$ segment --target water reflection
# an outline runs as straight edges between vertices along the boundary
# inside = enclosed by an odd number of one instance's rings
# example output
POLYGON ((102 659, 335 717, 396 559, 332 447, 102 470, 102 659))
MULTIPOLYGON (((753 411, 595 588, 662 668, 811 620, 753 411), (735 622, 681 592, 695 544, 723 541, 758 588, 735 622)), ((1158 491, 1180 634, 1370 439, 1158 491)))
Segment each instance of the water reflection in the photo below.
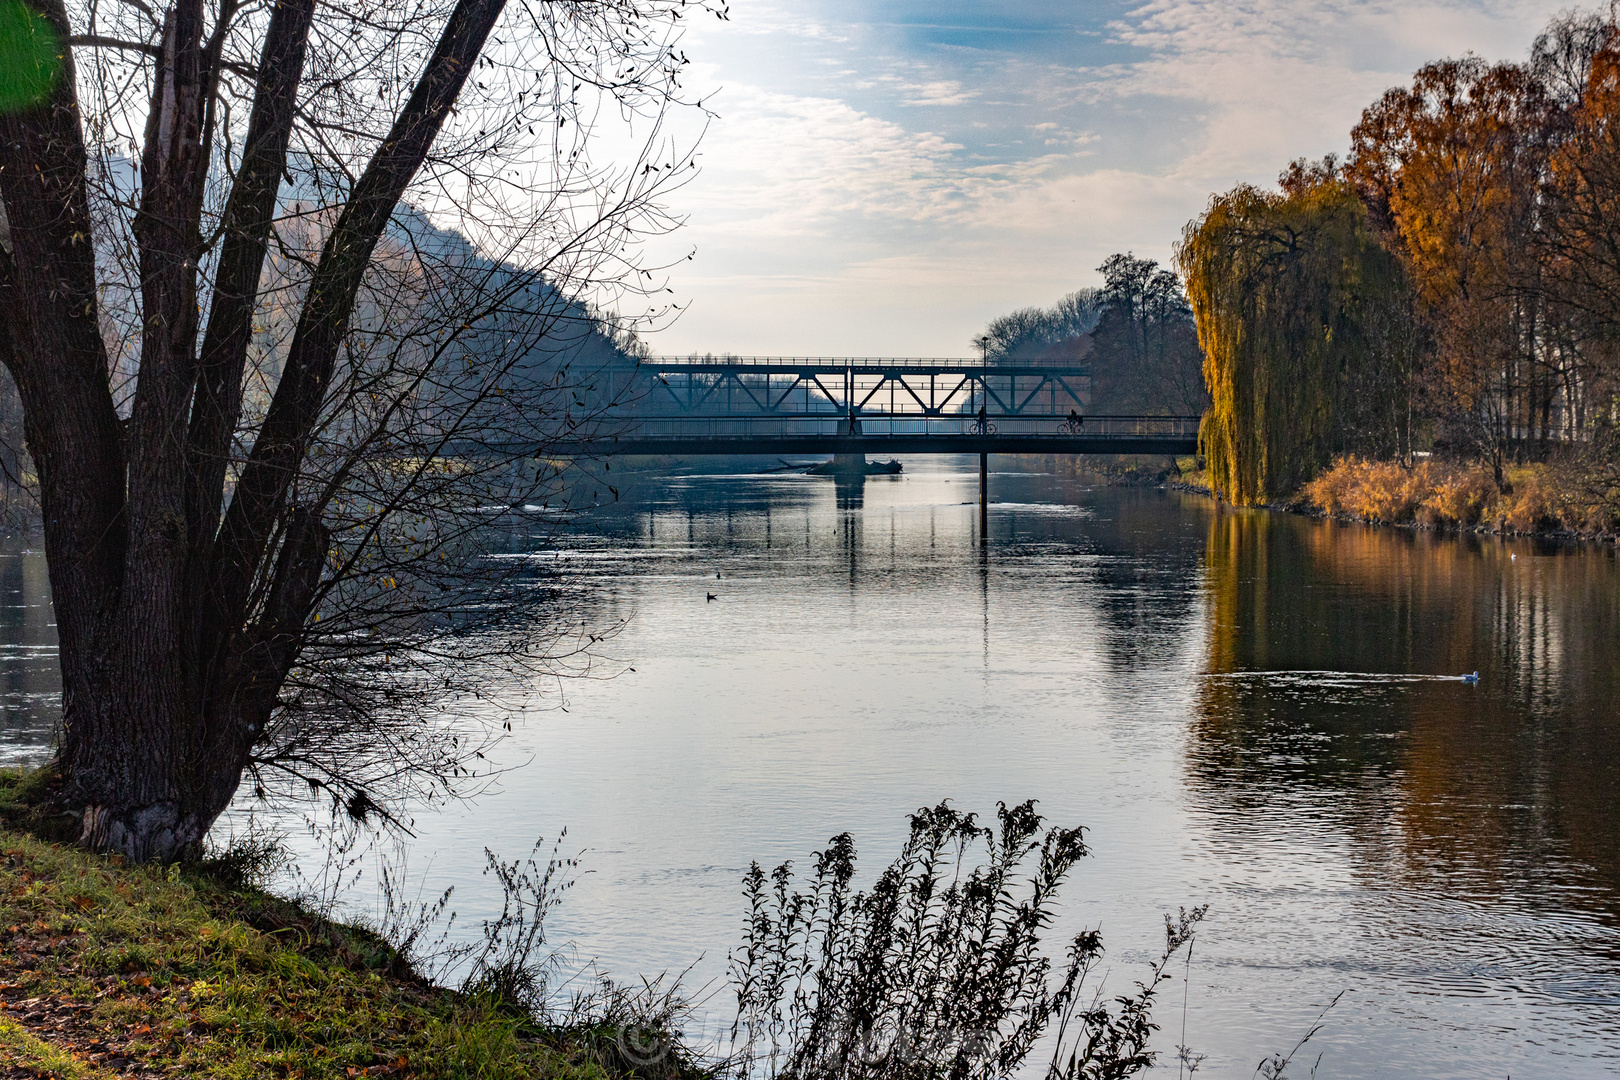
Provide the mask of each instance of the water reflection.
POLYGON ((37 547, 38 541, 25 536, 0 537, 0 707, 5 715, 0 727, 0 765, 41 760, 52 741, 60 715, 60 681, 57 666, 57 638, 45 562, 37 547))
MULTIPOLYGON (((834 821, 881 848, 896 813, 946 792, 975 807, 1014 791, 1039 797, 1054 817, 1088 823, 1098 858, 1076 896, 1078 915, 1114 928, 1129 950, 1142 915, 1190 901, 1215 905, 1190 1011, 1208 1075, 1249 1075, 1260 1053, 1292 1045, 1334 993, 1352 991, 1319 1040, 1340 1076, 1590 1075, 1620 1031, 1620 936, 1604 929, 1618 908, 1610 854, 1593 861, 1581 845, 1611 843, 1612 755, 1600 702, 1613 688, 1578 688, 1614 628, 1615 566, 1609 556, 1330 525, 1298 518, 1224 510, 1198 497, 1153 491, 1096 491, 1057 477, 1000 473, 993 477, 989 545, 976 544, 976 476, 920 468, 898 484, 868 480, 858 512, 836 485, 714 477, 651 487, 657 531, 597 525, 625 542, 656 547, 670 516, 752 514, 753 525, 697 542, 682 558, 722 561, 754 579, 728 596, 723 620, 638 577, 637 655, 663 658, 674 697, 654 702, 621 687, 597 708, 652 741, 665 730, 711 729, 674 788, 652 784, 654 808, 625 810, 628 822, 690 814, 693 827, 667 825, 621 869, 604 865, 597 901, 643 912, 653 903, 715 912, 713 929, 682 919, 679 938, 712 953, 729 945, 734 893, 723 866, 746 857, 803 855, 809 821, 834 821), (682 877, 629 872, 665 843, 690 853, 682 877), (719 683, 697 671, 712 648, 728 658, 728 702, 712 697, 719 683), (1586 839, 1564 820, 1581 794, 1595 819, 1586 839), (764 552, 787 519, 798 522, 799 545, 764 552), (728 766, 745 747, 768 747, 739 771, 728 766), (1479 687, 1455 678, 1479 668, 1479 687), (703 632, 701 650, 678 639, 703 632)), ((650 928, 613 961, 649 955, 650 928)), ((591 751, 620 761, 591 734, 591 751)))
POLYGON ((836 505, 841 513, 858 511, 863 507, 866 476, 862 474, 837 473, 833 475, 835 490, 836 505))
POLYGON ((1612 554, 1575 548, 1327 524, 1228 509, 1210 519, 1206 560, 1209 598, 1207 670, 1213 675, 1331 671, 1434 676, 1480 671, 1478 686, 1451 679, 1335 679, 1319 674, 1205 678, 1200 690, 1188 763, 1199 793, 1223 812, 1265 814, 1312 797, 1342 808, 1363 844, 1363 872, 1460 895, 1511 893, 1525 905, 1563 907, 1573 898, 1608 919, 1620 919, 1620 821, 1613 799, 1620 786, 1620 738, 1614 706, 1620 687, 1620 598, 1612 554))
MULTIPOLYGON (((1351 990, 1314 1045, 1328 1052, 1324 1076, 1588 1076, 1616 1069, 1620 1030, 1620 886, 1614 709, 1620 574, 1610 553, 1366 529, 1230 509, 1174 492, 1092 489, 1073 477, 995 472, 987 545, 977 535, 977 461, 907 460, 905 473, 841 485, 833 478, 775 475, 645 476, 623 485, 625 500, 574 519, 556 547, 534 553, 537 578, 596 626, 625 622, 596 678, 567 686, 566 712, 550 686, 529 688, 537 711, 505 750, 513 770, 478 804, 419 818, 413 867, 432 867, 424 895, 451 884, 468 925, 496 902, 480 874, 485 845, 510 856, 566 825, 589 870, 558 913, 554 932, 623 977, 698 964, 695 983, 722 977, 741 914, 737 879, 748 862, 795 859, 847 828, 874 862, 893 852, 906 812, 949 796, 966 809, 1035 796, 1055 821, 1086 824, 1093 852, 1065 898, 1065 929, 1103 925, 1116 980, 1129 980, 1162 931, 1158 913, 1189 902, 1213 905, 1188 992, 1188 1037, 1211 1056, 1199 1076, 1250 1076, 1259 1055, 1291 1046, 1335 993, 1351 990), (1454 677, 1479 669, 1477 687, 1454 677)), ((507 537, 510 552, 531 551, 556 530, 539 516, 507 537)), ((20 606, 7 633, 40 637, 20 606)))

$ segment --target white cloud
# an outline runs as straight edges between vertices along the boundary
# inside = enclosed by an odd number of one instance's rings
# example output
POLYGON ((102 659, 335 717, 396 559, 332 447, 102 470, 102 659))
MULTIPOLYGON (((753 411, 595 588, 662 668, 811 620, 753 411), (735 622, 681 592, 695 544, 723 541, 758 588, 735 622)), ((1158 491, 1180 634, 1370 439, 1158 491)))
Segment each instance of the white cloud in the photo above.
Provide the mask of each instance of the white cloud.
POLYGON ((686 202, 696 219, 725 232, 740 228, 765 238, 815 231, 837 218, 922 222, 971 213, 999 179, 957 167, 954 159, 962 146, 930 131, 912 132, 898 123, 872 116, 836 99, 784 95, 754 87, 733 87, 713 102, 722 119, 713 127, 700 156, 702 175, 688 190, 686 202))
POLYGON ((964 89, 959 81, 953 80, 937 80, 932 82, 903 84, 902 88, 906 95, 901 102, 906 106, 951 106, 968 104, 980 96, 978 92, 964 89))
POLYGON ((1208 117, 1202 143, 1173 167, 1177 175, 1212 179, 1275 174, 1288 159, 1344 146, 1359 112, 1387 87, 1407 81, 1415 67, 1431 59, 1473 51, 1494 59, 1523 57, 1534 33, 1561 4, 1551 3, 1466 4, 1449 0, 1428 3, 1374 2, 1356 3, 1333 0, 1152 0, 1109 28, 1119 42, 1149 51, 1151 58, 1111 74, 1104 91, 1112 96, 1155 95, 1182 100, 1208 117))
POLYGON ((714 45, 712 66, 697 73, 694 84, 728 82, 701 155, 703 173, 678 199, 691 224, 676 240, 698 250, 673 283, 692 307, 655 347, 796 353, 960 354, 985 321, 1009 308, 1050 301, 1095 279, 1094 268, 1107 254, 1128 249, 1166 262, 1184 224, 1202 209, 1211 193, 1243 180, 1267 182, 1293 157, 1343 149, 1361 108, 1426 60, 1472 50, 1493 59, 1522 57, 1535 33, 1564 0, 1478 3, 1308 0, 1152 0, 1097 31, 1113 50, 1085 63, 990 50, 966 64, 954 53, 913 49, 785 0, 764 8, 735 7, 730 39, 709 30, 691 51, 714 45))

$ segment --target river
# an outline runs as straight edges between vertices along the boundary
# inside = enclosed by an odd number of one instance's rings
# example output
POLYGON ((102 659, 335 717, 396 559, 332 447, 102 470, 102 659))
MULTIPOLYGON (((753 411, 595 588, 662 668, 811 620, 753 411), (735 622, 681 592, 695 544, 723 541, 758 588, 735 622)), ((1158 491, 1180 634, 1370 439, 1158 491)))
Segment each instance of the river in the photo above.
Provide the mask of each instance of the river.
MULTIPOLYGON (((581 516, 556 548, 532 554, 604 624, 622 620, 592 678, 532 688, 535 708, 502 748, 499 787, 469 805, 418 817, 410 867, 428 890, 454 881, 463 924, 488 911, 483 846, 512 858, 565 827, 583 872, 552 920, 552 935, 621 977, 694 966, 688 984, 718 981, 742 926, 741 876, 750 861, 800 860, 840 830, 853 832, 869 873, 895 853, 909 811, 945 799, 972 811, 1033 797, 1053 823, 1086 825, 1090 850, 1066 889, 1059 931, 1101 925, 1111 989, 1125 992, 1160 945, 1162 912, 1208 903, 1186 984, 1170 983, 1157 1011, 1166 1050, 1182 1037, 1206 1058, 1200 1076, 1251 1077, 1261 1056, 1290 1048, 1341 991, 1294 1073, 1322 1054, 1321 1077, 1584 1077, 1620 1074, 1620 576, 1611 549, 1374 529, 1222 507, 1196 494, 1089 486, 1075 477, 997 470, 987 545, 978 545, 975 460, 920 457, 857 488, 802 475, 641 476, 619 504, 581 516)), ((38 758, 55 708, 40 556, 11 544, 0 561, 4 603, 2 759, 38 758)))

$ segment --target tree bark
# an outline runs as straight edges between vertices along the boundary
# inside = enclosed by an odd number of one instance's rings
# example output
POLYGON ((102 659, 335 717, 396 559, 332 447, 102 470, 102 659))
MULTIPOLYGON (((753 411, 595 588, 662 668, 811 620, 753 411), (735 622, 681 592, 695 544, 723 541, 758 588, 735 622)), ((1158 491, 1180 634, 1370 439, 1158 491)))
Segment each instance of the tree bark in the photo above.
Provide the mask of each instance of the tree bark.
POLYGON ((395 206, 420 166, 471 71, 505 0, 459 0, 421 79, 386 139, 365 169, 325 245, 297 325, 286 365, 222 526, 217 574, 212 592, 216 603, 213 624, 222 630, 234 626, 247 606, 252 578, 277 523, 330 382, 363 276, 395 206))
MULTIPOLYGON (((97 750, 96 739, 109 740, 105 707, 111 675, 107 665, 105 629, 120 603, 125 552, 123 436, 108 387, 106 354, 99 330, 95 270, 86 182, 87 161, 74 89, 74 68, 70 54, 47 100, 31 109, 0 115, 0 196, 4 199, 11 244, 0 260, 0 323, 11 340, 5 355, 24 407, 25 438, 38 470, 44 535, 57 620, 63 687, 63 766, 70 779, 96 769, 113 782, 136 788, 142 768, 129 737, 116 739, 124 751, 97 750)), ((37 10, 64 40, 68 35, 68 18, 60 0, 41 0, 37 10)))
POLYGON ((221 256, 215 278, 210 317, 201 350, 199 383, 191 414, 188 442, 191 487, 186 501, 194 557, 200 564, 211 551, 223 504, 224 485, 233 434, 240 415, 245 362, 252 335, 252 321, 296 110, 296 93, 304 66, 314 0, 281 0, 270 18, 242 162, 223 215, 221 256))
MULTIPOLYGON (((141 163, 142 191, 136 221, 143 320, 138 382, 128 426, 116 416, 97 311, 96 269, 86 185, 87 165, 71 57, 46 102, 0 118, 0 194, 11 230, 0 248, 0 351, 23 400, 27 441, 39 472, 46 547, 61 644, 64 724, 59 753, 69 807, 82 813, 82 843, 139 860, 173 860, 194 852, 232 798, 299 651, 302 630, 319 597, 330 538, 320 507, 289 502, 345 341, 359 288, 397 203, 424 161, 504 6, 504 0, 459 0, 410 98, 362 174, 324 247, 301 311, 287 363, 230 505, 221 517, 227 463, 241 408, 241 386, 254 313, 309 37, 314 0, 280 0, 268 21, 243 159, 225 210, 209 322, 199 351, 200 216, 210 157, 219 49, 234 6, 221 4, 212 38, 205 41, 203 0, 176 0, 165 16, 141 163)), ((64 42, 72 37, 62 0, 29 0, 64 42)))

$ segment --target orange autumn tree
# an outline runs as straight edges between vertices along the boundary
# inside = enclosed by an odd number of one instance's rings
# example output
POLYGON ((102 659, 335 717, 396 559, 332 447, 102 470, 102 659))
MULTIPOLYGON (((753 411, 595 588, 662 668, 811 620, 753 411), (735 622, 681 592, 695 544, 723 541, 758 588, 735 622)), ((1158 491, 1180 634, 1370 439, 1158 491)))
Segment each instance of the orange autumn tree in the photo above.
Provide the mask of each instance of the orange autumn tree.
POLYGON ((1620 492, 1620 128, 1620 34, 1611 15, 1572 10, 1552 19, 1523 64, 1490 64, 1475 57, 1436 61, 1368 107, 1352 133, 1352 154, 1344 169, 1296 164, 1283 178, 1281 195, 1244 187, 1218 198, 1186 232, 1182 255, 1214 400, 1201 437, 1217 488, 1243 502, 1285 494, 1330 445, 1409 461, 1414 441, 1447 455, 1489 462, 1499 490, 1509 490, 1508 465, 1556 458, 1581 465, 1582 485, 1620 492))
POLYGON ((1538 235, 1546 223, 1540 198, 1559 112, 1529 67, 1513 64, 1488 65, 1474 56, 1431 63, 1418 71, 1410 87, 1393 88, 1366 111, 1352 133, 1352 154, 1345 172, 1400 256, 1434 338, 1436 367, 1429 382, 1430 406, 1442 417, 1451 440, 1474 448, 1492 464, 1498 485, 1506 490, 1504 467, 1514 442, 1547 416, 1548 374, 1543 365, 1546 309, 1539 286, 1538 235))
POLYGON ((1617 340, 1620 336, 1620 34, 1606 26, 1602 43, 1589 58, 1585 82, 1570 88, 1567 128, 1550 158, 1547 205, 1557 224, 1542 236, 1541 250, 1546 288, 1568 312, 1568 319, 1586 331, 1584 357, 1594 363, 1574 369, 1571 396, 1583 427, 1611 419, 1615 396, 1614 373, 1617 340))

